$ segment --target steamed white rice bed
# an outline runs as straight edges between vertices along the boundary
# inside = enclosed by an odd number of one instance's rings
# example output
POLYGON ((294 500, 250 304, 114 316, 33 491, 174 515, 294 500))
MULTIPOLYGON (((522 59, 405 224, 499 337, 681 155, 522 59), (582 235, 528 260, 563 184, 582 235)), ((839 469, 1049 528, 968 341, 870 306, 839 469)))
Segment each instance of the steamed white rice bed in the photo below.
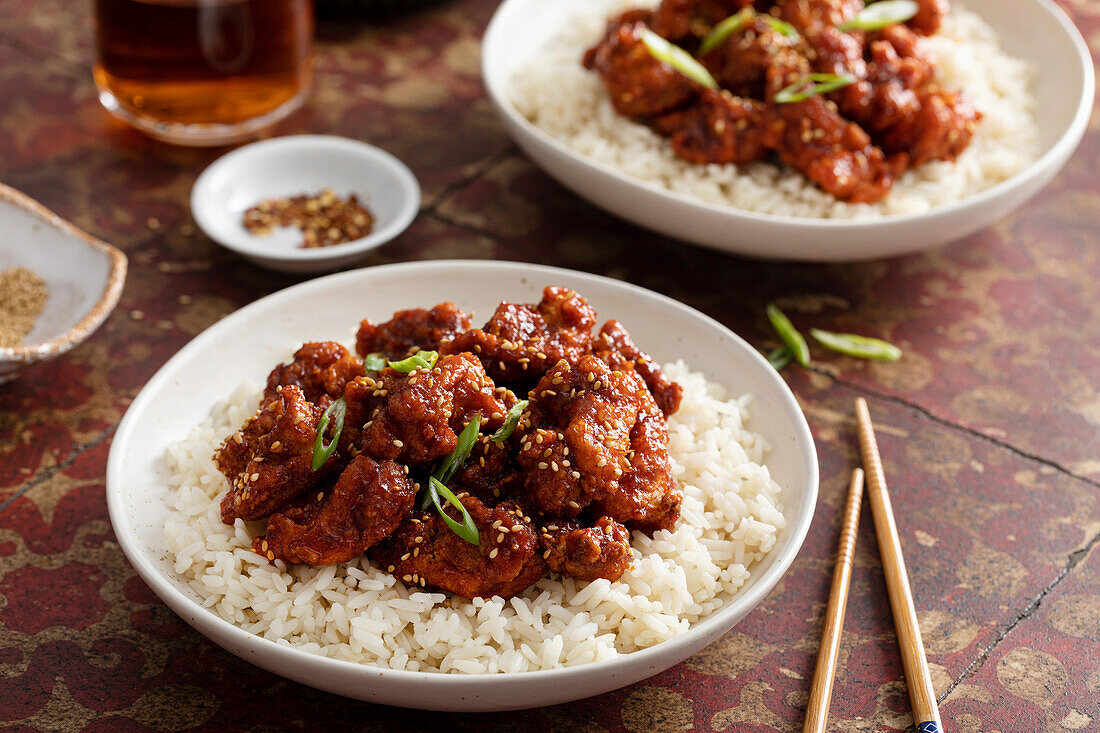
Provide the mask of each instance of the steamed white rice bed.
POLYGON ((1000 46, 995 32, 977 15, 956 5, 937 35, 923 40, 937 59, 936 81, 943 87, 963 89, 970 102, 984 114, 969 148, 953 163, 934 160, 904 174, 885 198, 873 204, 845 204, 817 188, 793 169, 762 162, 745 165, 694 165, 676 157, 667 141, 646 127, 617 114, 598 75, 583 68, 581 60, 584 51, 600 39, 609 16, 630 7, 656 5, 655 0, 601 0, 577 15, 563 34, 547 46, 511 80, 509 93, 518 110, 544 131, 588 157, 649 184, 708 202, 764 213, 817 218, 866 218, 919 213, 978 193, 1026 168, 1038 155, 1038 131, 1030 89, 1035 71, 1026 63, 1007 55, 1000 46))
POLYGON ((408 670, 472 673, 518 672, 584 664, 645 648, 685 632, 691 624, 723 605, 747 581, 750 567, 774 547, 777 532, 785 526, 780 488, 762 463, 771 446, 747 427, 749 397, 730 399, 724 388, 678 362, 665 367, 666 373, 684 387, 682 407, 668 422, 673 471, 683 490, 682 518, 673 532, 663 530, 650 537, 634 532, 635 559, 630 571, 618 582, 544 578, 515 599, 469 600, 411 589, 363 558, 343 565, 323 567, 273 565, 251 551, 251 538, 262 530, 262 524, 239 521, 231 528, 220 522, 219 501, 229 486, 211 461, 214 450, 254 410, 260 389, 243 385, 186 439, 168 449, 173 499, 163 535, 176 571, 207 608, 251 633, 329 657, 408 670))

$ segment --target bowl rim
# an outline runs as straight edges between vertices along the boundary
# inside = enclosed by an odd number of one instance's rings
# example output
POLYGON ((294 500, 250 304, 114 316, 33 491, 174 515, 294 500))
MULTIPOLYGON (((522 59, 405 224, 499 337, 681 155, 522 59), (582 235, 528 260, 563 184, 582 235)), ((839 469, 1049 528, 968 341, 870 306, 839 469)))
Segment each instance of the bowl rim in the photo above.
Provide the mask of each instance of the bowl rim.
POLYGON ((840 232, 887 226, 905 226, 955 214, 977 207, 1017 191, 1052 168, 1056 171, 1060 161, 1069 156, 1079 143, 1088 126, 1094 104, 1095 84, 1091 53, 1080 31, 1067 14, 1052 0, 1029 0, 1054 19, 1075 50, 1083 82, 1072 119, 1056 141, 1043 153, 1022 170, 984 190, 954 202, 933 207, 923 212, 885 215, 872 219, 851 218, 847 219, 819 218, 757 212, 728 205, 714 203, 660 187, 629 175, 580 152, 536 126, 516 108, 506 90, 510 80, 503 78, 503 71, 495 71, 491 56, 498 54, 499 38, 503 33, 504 19, 512 8, 530 0, 503 0, 496 10, 484 34, 481 54, 482 80, 492 104, 507 126, 513 126, 538 144, 584 167, 604 180, 613 180, 649 194, 659 196, 705 213, 764 224, 779 224, 811 232, 826 228, 840 232))
POLYGON ((0 361, 27 364, 63 353, 82 342, 102 324, 116 306, 125 282, 128 266, 127 257, 121 250, 85 232, 22 192, 0 182, 0 203, 8 204, 20 209, 53 228, 76 239, 90 248, 106 255, 111 263, 106 282, 100 296, 79 321, 63 333, 43 342, 16 347, 0 347, 0 361))
POLYGON ((234 149, 211 162, 196 178, 190 193, 189 204, 193 218, 204 234, 221 246, 243 256, 288 263, 322 262, 339 259, 376 248, 390 241, 407 229, 419 212, 422 194, 418 179, 408 166, 393 154, 375 145, 344 136, 323 134, 296 134, 275 137, 250 143, 234 149), (209 182, 215 174, 226 166, 248 158, 275 155, 282 149, 311 146, 331 148, 357 156, 364 167, 375 166, 391 173, 403 196, 392 220, 364 237, 331 246, 285 250, 264 248, 262 240, 253 244, 242 238, 223 238, 215 236, 212 224, 216 216, 211 213, 216 209, 207 204, 209 182))
POLYGON ((212 639, 200 625, 217 627, 229 641, 214 640, 217 644, 254 652, 267 651, 284 659, 379 679, 456 686, 491 680, 518 679, 549 682, 581 673, 612 672, 628 663, 649 664, 653 674, 670 666, 654 667, 668 650, 686 645, 732 618, 732 624, 752 611, 785 575, 803 545, 816 512, 820 473, 816 447, 806 418, 789 386, 756 349, 722 323, 676 300, 631 283, 569 269, 511 261, 457 260, 428 260, 381 265, 322 276, 272 293, 234 312, 195 337, 165 363, 135 397, 119 425, 109 453, 106 475, 106 497, 112 527, 127 559, 152 590, 173 609, 184 608, 200 613, 202 620, 183 619, 212 639), (197 603, 168 580, 141 547, 126 516, 121 487, 125 482, 123 449, 147 408, 155 403, 154 394, 170 384, 175 366, 216 338, 219 331, 245 321, 271 299, 286 298, 289 293, 321 292, 334 281, 363 277, 367 271, 381 276, 424 267, 446 267, 459 273, 482 267, 503 271, 525 267, 525 274, 565 274, 572 278, 618 288, 655 300, 679 313, 700 319, 709 327, 717 329, 767 373, 783 408, 794 422, 796 447, 804 462, 801 480, 805 482, 806 494, 799 511, 790 521, 790 539, 776 553, 775 560, 746 591, 693 625, 688 631, 651 647, 614 658, 571 667, 515 673, 449 673, 397 670, 372 664, 325 657, 252 634, 197 603))

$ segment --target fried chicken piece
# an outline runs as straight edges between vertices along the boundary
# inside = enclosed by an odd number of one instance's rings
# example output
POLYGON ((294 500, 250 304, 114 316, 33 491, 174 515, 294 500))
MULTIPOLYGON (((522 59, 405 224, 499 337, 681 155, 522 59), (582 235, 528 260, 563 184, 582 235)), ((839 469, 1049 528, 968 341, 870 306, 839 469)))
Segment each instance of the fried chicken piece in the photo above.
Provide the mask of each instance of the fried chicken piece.
POLYGON ((917 15, 907 22, 907 26, 924 36, 934 35, 939 29, 943 18, 950 13, 950 0, 917 0, 919 8, 917 15))
POLYGON ((635 345, 628 331, 616 320, 609 320, 601 329, 599 335, 593 342, 593 353, 598 356, 610 366, 612 370, 632 370, 639 374, 646 384, 663 414, 667 417, 677 411, 682 399, 682 389, 679 384, 666 377, 658 365, 635 345))
POLYGON ((787 67, 773 66, 768 71, 768 101, 772 120, 769 126, 769 146, 776 150, 783 161, 803 174, 818 186, 838 199, 853 202, 872 202, 882 198, 905 169, 908 158, 903 154, 887 157, 859 125, 842 117, 833 102, 819 95, 791 103, 774 103, 774 94, 802 78, 809 65, 798 64, 787 67))
POLYGON ((959 92, 946 90, 933 85, 927 85, 916 91, 919 108, 913 117, 889 129, 882 137, 883 149, 907 155, 913 167, 932 160, 954 160, 969 144, 982 116, 959 92))
POLYGON ((345 392, 347 411, 340 449, 351 452, 360 451, 377 459, 392 459, 411 466, 433 461, 453 452, 457 444, 457 435, 479 411, 484 429, 493 432, 502 425, 507 408, 498 396, 481 363, 471 354, 461 353, 439 357, 431 371, 420 368, 405 374, 388 367, 376 377, 366 376, 349 383, 345 392))
POLYGON ((333 486, 272 515, 268 523, 266 536, 256 536, 253 541, 253 550, 271 560, 278 558, 288 563, 326 565, 350 561, 387 537, 412 513, 417 487, 407 474, 407 468, 388 459, 380 462, 361 454, 351 461, 333 486))
MULTIPOLYGON (((490 509, 478 498, 460 493, 458 497, 479 530, 480 546, 471 544, 454 533, 436 511, 422 512, 403 522, 391 538, 373 548, 370 554, 385 570, 406 583, 423 587, 437 587, 467 598, 499 596, 506 599, 520 593, 544 575, 547 567, 540 554, 537 528, 518 507, 506 501, 490 509)), ((446 510, 452 519, 462 522, 459 512, 448 504, 446 510)))
POLYGON ((705 36, 713 26, 745 7, 753 5, 753 0, 663 0, 653 12, 650 23, 654 31, 668 40, 680 43, 705 36))
POLYGON ((763 17, 757 15, 713 49, 698 58, 722 87, 735 95, 756 99, 764 97, 767 70, 780 54, 790 53, 796 40, 785 36, 767 23, 763 17))
POLYGON ((596 313, 582 296, 567 288, 549 286, 544 289, 542 300, 537 304, 515 304, 502 302, 484 328, 471 330, 442 345, 441 352, 447 354, 474 352, 485 366, 485 370, 495 381, 530 384, 536 381, 552 366, 563 359, 572 363, 590 351, 591 329, 595 326, 596 313))
POLYGON ((632 555, 629 532, 626 527, 609 517, 605 516, 598 519, 593 527, 584 527, 574 521, 561 521, 547 525, 540 532, 543 555, 551 571, 562 575, 590 581, 602 578, 612 581, 618 580, 631 565, 632 555))
POLYGON ((214 457, 216 465, 229 481, 230 489, 221 502, 221 518, 224 523, 232 525, 235 519, 256 520, 267 516, 315 486, 325 476, 325 471, 315 472, 311 469, 317 426, 323 409, 307 400, 301 389, 297 385, 277 386, 273 398, 263 403, 255 415, 246 420, 238 432, 230 436, 217 450, 214 457))
POLYGON ((653 399, 645 399, 630 435, 630 467, 620 479, 617 491, 609 493, 595 504, 597 512, 608 515, 632 528, 650 534, 661 529, 672 529, 679 518, 682 496, 672 475, 668 449, 668 434, 663 416, 653 399))
POLYGON ((522 438, 518 461, 526 472, 525 483, 529 499, 546 516, 572 518, 593 501, 598 503, 603 514, 646 531, 673 526, 678 516, 680 495, 671 474, 663 416, 641 378, 635 371, 613 370, 595 355, 584 356, 574 366, 562 360, 530 391, 531 426, 522 438))
POLYGON ((749 99, 735 96, 724 90, 706 90, 695 105, 658 118, 654 123, 657 130, 670 137, 672 148, 679 157, 696 164, 724 163, 745 164, 764 157, 768 153, 760 127, 760 120, 765 105, 749 99))
POLYGON ((298 387, 309 402, 318 403, 325 396, 335 399, 342 396, 346 383, 365 373, 362 362, 348 352, 346 348, 334 341, 306 343, 295 352, 292 362, 278 365, 269 375, 263 398, 265 402, 275 398, 278 387, 292 385, 298 387))
POLYGON ((599 73, 608 91, 612 103, 621 114, 631 118, 647 118, 657 116, 688 104, 704 88, 654 56, 641 39, 649 13, 644 10, 633 10, 611 20, 604 38, 584 54, 583 65, 599 73))
POLYGON ((518 441, 492 442, 488 434, 482 434, 474 446, 468 459, 449 482, 449 487, 455 494, 464 491, 491 505, 504 500, 515 502, 525 502, 526 498, 523 491, 524 474, 516 460, 512 443, 518 441))
POLYGON ((834 28, 851 19, 866 6, 863 0, 778 0, 774 5, 774 13, 781 19, 793 25, 801 36, 816 35, 826 28, 834 28))
POLYGON ((470 328, 469 316, 451 302, 444 302, 428 310, 418 308, 399 311, 387 322, 375 326, 368 318, 362 321, 356 337, 356 351, 361 357, 376 352, 382 352, 388 360, 401 360, 414 350, 438 350, 441 343, 470 328))

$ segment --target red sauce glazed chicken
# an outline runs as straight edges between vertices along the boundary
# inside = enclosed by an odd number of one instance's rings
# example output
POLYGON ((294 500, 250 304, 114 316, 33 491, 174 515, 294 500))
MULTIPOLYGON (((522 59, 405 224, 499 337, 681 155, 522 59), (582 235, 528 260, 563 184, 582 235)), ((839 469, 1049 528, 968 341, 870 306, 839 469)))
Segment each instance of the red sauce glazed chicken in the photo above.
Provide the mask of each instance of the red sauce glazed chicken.
POLYGON ((267 520, 265 534, 254 537, 253 550, 274 563, 322 565, 346 562, 365 554, 409 586, 444 590, 465 597, 513 597, 549 573, 587 580, 620 578, 632 563, 631 530, 651 533, 677 525, 682 497, 671 470, 665 418, 680 407, 681 387, 666 377, 617 320, 598 327, 596 312, 578 292, 548 286, 537 304, 502 303, 480 329, 452 303, 401 311, 386 323, 361 322, 354 355, 333 342, 308 343, 272 371, 258 411, 217 449, 215 463, 231 485, 220 506, 223 522, 267 520))
POLYGON ((667 136, 676 155, 694 164, 744 164, 769 158, 790 166, 837 200, 867 204, 882 198, 906 169, 933 160, 953 161, 969 145, 981 116, 959 91, 940 88, 933 80, 935 67, 920 38, 936 33, 949 9, 948 0, 864 4, 861 0, 665 0, 653 10, 631 10, 609 21, 605 36, 583 56, 583 64, 600 75, 618 112, 667 136))

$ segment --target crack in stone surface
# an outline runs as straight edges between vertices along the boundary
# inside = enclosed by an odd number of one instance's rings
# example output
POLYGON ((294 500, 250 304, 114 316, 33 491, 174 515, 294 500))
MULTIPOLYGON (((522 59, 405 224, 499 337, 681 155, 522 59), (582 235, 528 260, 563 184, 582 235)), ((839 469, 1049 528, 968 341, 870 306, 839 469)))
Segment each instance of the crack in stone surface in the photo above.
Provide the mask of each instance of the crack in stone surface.
POLYGON ((1100 533, 1097 533, 1081 548, 1070 553, 1062 569, 1051 582, 1011 621, 1001 630, 993 641, 984 649, 977 656, 950 685, 944 693, 937 698, 937 702, 942 703, 954 689, 979 671, 989 659, 993 652, 1012 632, 1018 625, 1030 617, 1039 609, 1046 598, 1078 565, 1100 541, 1100 533))

